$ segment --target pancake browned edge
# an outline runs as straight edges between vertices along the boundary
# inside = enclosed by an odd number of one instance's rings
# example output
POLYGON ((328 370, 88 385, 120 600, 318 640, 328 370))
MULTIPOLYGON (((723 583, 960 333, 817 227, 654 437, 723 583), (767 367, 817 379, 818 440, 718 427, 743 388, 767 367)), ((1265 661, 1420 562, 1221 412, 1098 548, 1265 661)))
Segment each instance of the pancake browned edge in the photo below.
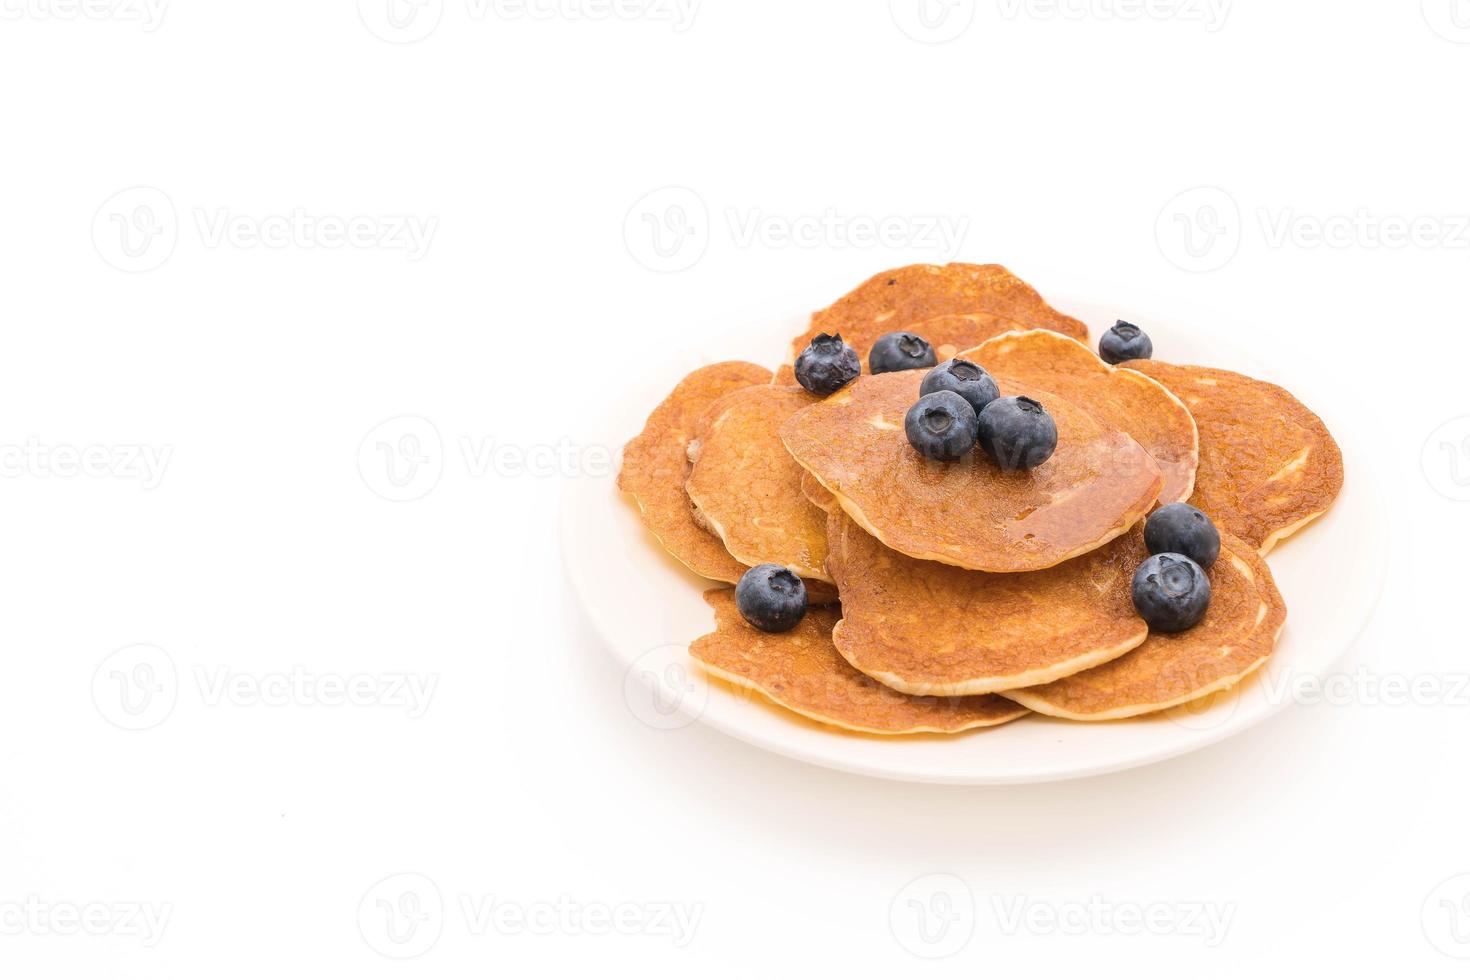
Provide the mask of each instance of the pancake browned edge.
POLYGON ((854 668, 897 690, 919 695, 976 695, 1051 681, 1121 657, 1145 641, 1149 630, 1132 606, 1129 583, 1145 551, 1138 529, 1083 556, 1042 571, 1007 574, 976 572, 912 558, 887 549, 841 511, 828 516, 828 568, 839 585, 844 617, 833 633, 833 643, 854 668))
POLYGON ((733 392, 719 399, 698 423, 698 451, 685 488, 701 519, 722 538, 729 553, 750 567, 770 562, 782 565, 809 580, 826 580, 826 524, 823 512, 802 495, 799 482, 804 471, 786 449, 779 435, 780 426, 795 412, 812 404, 816 398, 798 386, 756 385, 733 392))
POLYGON ((992 336, 1014 329, 1045 328, 1085 341, 1088 335, 1085 324, 1050 307, 1036 290, 1001 265, 952 263, 943 266, 918 264, 876 274, 826 308, 813 314, 808 331, 793 340, 790 357, 793 361, 818 333, 841 334, 865 362, 873 343, 885 333, 906 330, 924 337, 937 348, 947 346, 957 350, 976 345, 992 336))
POLYGON ((1236 373, 1212 368, 1169 364, 1152 360, 1125 361, 1123 367, 1148 375, 1166 386, 1185 403, 1197 422, 1200 440, 1200 462, 1191 503, 1209 515, 1217 526, 1245 540, 1265 555, 1279 542, 1328 511, 1340 492, 1345 478, 1342 453, 1322 420, 1284 388, 1236 373))
POLYGON ((704 578, 736 583, 747 568, 730 556, 719 538, 699 524, 684 487, 691 468, 687 449, 702 415, 716 400, 732 391, 770 381, 770 370, 747 362, 731 361, 708 365, 688 374, 650 415, 642 432, 625 446, 617 483, 619 489, 633 496, 645 526, 676 559, 704 578))
POLYGON ((833 647, 830 633, 840 613, 832 608, 810 609, 796 628, 784 633, 764 633, 749 625, 738 612, 731 588, 706 591, 705 598, 716 613, 716 630, 692 642, 689 654, 712 676, 760 694, 780 706, 819 723, 872 735, 950 734, 1002 724, 1028 713, 1015 703, 994 695, 958 698, 912 697, 888 689, 850 667, 833 647))
POLYGON ((1285 621, 1286 607, 1264 560, 1248 543, 1223 532, 1221 551, 1209 574, 1213 591, 1204 619, 1192 629, 1172 634, 1151 633, 1142 645, 1117 660, 1042 686, 1001 693, 1041 714, 1081 721, 1103 721, 1136 716, 1170 708, 1230 688, 1264 664, 1274 648, 1285 621))

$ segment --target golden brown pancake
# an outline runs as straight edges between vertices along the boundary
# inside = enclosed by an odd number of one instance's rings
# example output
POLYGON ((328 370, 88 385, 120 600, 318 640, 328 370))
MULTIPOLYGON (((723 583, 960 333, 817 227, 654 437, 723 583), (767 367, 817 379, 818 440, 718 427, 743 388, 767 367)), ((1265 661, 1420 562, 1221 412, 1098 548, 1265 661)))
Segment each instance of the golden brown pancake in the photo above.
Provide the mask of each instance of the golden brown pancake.
POLYGON ((801 493, 812 503, 827 514, 840 513, 841 509, 835 498, 810 472, 803 469, 800 484, 801 493))
POLYGON ((1164 504, 1188 500, 1192 491, 1199 459, 1199 438, 1193 418, 1182 402, 1162 384, 1137 371, 1109 366, 1078 341, 1045 330, 1006 333, 958 355, 978 363, 993 374, 1002 375, 1031 386, 1056 393, 1087 411, 1100 421, 1130 434, 1153 458, 1166 479, 1158 501, 1164 504))
POLYGON ((768 383, 771 371, 752 363, 731 361, 705 366, 688 375, 650 415, 642 432, 625 446, 618 481, 619 489, 632 495, 640 509, 643 523, 672 555, 696 573, 710 579, 734 583, 746 569, 728 553, 720 539, 698 524, 684 486, 691 468, 687 449, 699 419, 709 406, 728 392, 753 385, 768 383))
POLYGON ((1065 399, 997 377, 1003 395, 1032 395, 1048 409, 1058 429, 1058 447, 1050 459, 1030 471, 1003 472, 978 448, 952 464, 924 459, 908 442, 903 427, 905 413, 917 399, 922 370, 862 376, 836 394, 795 414, 781 429, 781 437, 797 461, 831 492, 848 515, 887 546, 910 556, 982 571, 1013 572, 1041 570, 1091 550, 1122 534, 1148 512, 1164 482, 1151 457, 1126 432, 1103 425, 1065 399))
POLYGON ((1200 463, 1191 503, 1210 516, 1220 530, 1232 532, 1265 554, 1277 543, 1329 509, 1342 488, 1344 476, 1342 454, 1321 419, 1283 388, 1232 372, 1202 367, 1173 365, 1153 360, 1134 360, 1123 365, 1157 379, 1182 400, 1195 418, 1200 435, 1200 463))
POLYGON ((1080 321, 1057 312, 1030 286, 1001 266, 953 263, 946 265, 912 265, 880 273, 811 317, 810 329, 793 341, 791 355, 793 361, 818 333, 838 334, 860 354, 865 370, 870 349, 881 335, 905 329, 927 339, 934 347, 949 346, 957 350, 974 346, 995 335, 1013 329, 1049 329, 1086 341, 1088 328, 1080 321))
POLYGON ((777 367, 773 373, 770 384, 780 386, 798 385, 793 364, 782 364, 777 367))
POLYGON ((815 721, 853 731, 879 735, 956 732, 1002 724, 1027 712, 998 695, 956 698, 914 697, 892 691, 848 666, 833 646, 830 633, 840 613, 834 608, 810 609, 800 624, 789 632, 776 634, 762 632, 747 624, 738 611, 731 588, 706 591, 705 598, 716 612, 716 631, 692 642, 689 654, 715 677, 758 692, 775 703, 815 721))
POLYGON ((843 513, 828 517, 829 567, 841 592, 843 617, 834 634, 835 647, 852 666, 892 688, 913 694, 974 695, 1054 680, 1122 656, 1147 639, 1148 627, 1133 609, 1130 596, 1131 576, 1145 553, 1137 530, 1080 557, 1043 571, 1007 574, 977 572, 908 557, 883 546, 843 513))
POLYGON ((1213 596, 1203 619, 1192 629, 1173 634, 1152 633, 1138 649, 1106 664, 1042 686, 1005 692, 1006 696, 1040 713, 1077 720, 1098 721, 1129 717, 1168 708, 1231 687, 1264 663, 1273 649, 1285 620, 1286 608, 1264 560, 1251 545, 1223 532, 1221 551, 1209 574, 1213 596))
POLYGON ((730 554, 749 567, 769 562, 784 566, 807 579, 827 580, 825 514, 800 492, 802 470, 780 440, 779 429, 790 416, 817 401, 801 387, 758 385, 738 390, 719 399, 697 427, 697 454, 685 488, 703 520, 723 541, 730 554))

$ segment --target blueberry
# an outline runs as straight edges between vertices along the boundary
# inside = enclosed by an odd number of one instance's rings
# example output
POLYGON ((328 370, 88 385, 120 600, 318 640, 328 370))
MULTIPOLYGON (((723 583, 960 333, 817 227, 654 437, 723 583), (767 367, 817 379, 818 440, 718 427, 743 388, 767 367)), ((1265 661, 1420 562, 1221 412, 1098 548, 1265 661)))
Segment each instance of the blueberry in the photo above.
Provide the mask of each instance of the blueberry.
POLYGON ((920 394, 924 395, 943 390, 955 392, 967 401, 977 414, 990 402, 999 397, 999 389, 992 377, 982 368, 972 362, 958 359, 952 359, 938 365, 926 374, 920 386, 920 394))
POLYGON ((1211 568, 1218 556, 1220 545, 1219 533, 1208 516, 1196 508, 1185 503, 1173 503, 1158 508, 1147 518, 1144 534, 1146 547, 1150 554, 1173 553, 1183 554, 1205 569, 1211 568))
POLYGON ((1023 396, 993 399, 979 414, 977 427, 978 443, 986 454, 1004 470, 1027 470, 1040 465, 1050 458, 1056 448, 1058 436, 1054 420, 1039 402, 1023 396))
POLYGON ((785 632, 795 627, 801 620, 807 610, 807 596, 805 584, 799 576, 782 566, 768 563, 752 567, 743 574, 736 588, 736 605, 747 622, 764 632, 785 632))
POLYGON ((1102 335, 1099 345, 1099 352, 1101 359, 1110 364, 1117 364, 1127 360, 1151 358, 1153 350, 1151 340, 1139 327, 1125 321, 1118 320, 1115 325, 1102 335))
POLYGON ((924 339, 914 334, 900 331, 883 335, 874 344, 869 355, 869 370, 874 374, 918 368, 933 367, 937 360, 931 345, 924 339))
POLYGON ((976 438, 976 418, 974 410, 964 398, 951 391, 936 391, 922 396, 907 412, 905 418, 905 432, 911 445, 924 456, 935 460, 950 461, 959 459, 974 446, 976 438))
POLYGON ((817 335, 795 361, 795 373, 798 383, 809 392, 821 396, 831 395, 860 375, 860 361, 855 349, 843 342, 840 334, 832 335, 823 333, 817 335))
POLYGON ((1205 571, 1193 560, 1181 554, 1164 553, 1150 556, 1137 568, 1132 581, 1132 600, 1135 608, 1151 630, 1163 633, 1179 632, 1191 628, 1202 619, 1210 602, 1211 586, 1205 571))

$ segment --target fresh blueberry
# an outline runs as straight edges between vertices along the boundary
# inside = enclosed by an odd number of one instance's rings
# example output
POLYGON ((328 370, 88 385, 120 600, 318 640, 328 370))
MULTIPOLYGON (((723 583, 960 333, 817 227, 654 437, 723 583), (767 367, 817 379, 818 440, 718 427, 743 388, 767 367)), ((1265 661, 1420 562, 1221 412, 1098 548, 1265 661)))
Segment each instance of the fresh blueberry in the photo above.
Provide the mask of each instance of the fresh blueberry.
POLYGON ((1132 581, 1132 600, 1135 608, 1151 630, 1163 633, 1179 632, 1191 628, 1202 619, 1210 602, 1211 586, 1205 571, 1194 561, 1182 554, 1165 553, 1150 556, 1137 568, 1132 581))
POLYGON ((999 397, 999 390, 995 381, 983 368, 967 360, 952 359, 938 365, 926 374, 920 386, 921 396, 942 390, 954 392, 966 400, 977 414, 990 402, 999 397))
POLYGON ((911 445, 927 458, 943 461, 958 460, 974 446, 976 437, 976 418, 974 410, 964 398, 951 391, 936 391, 922 396, 907 412, 905 418, 905 432, 911 445))
POLYGON ((768 563, 752 567, 743 574, 736 588, 736 605, 747 622, 764 632, 785 632, 795 627, 805 614, 807 607, 806 587, 801 578, 783 566, 768 563))
POLYGON ((1151 340, 1139 327, 1125 321, 1118 320, 1115 325, 1102 335, 1099 345, 1099 352, 1101 359, 1110 364, 1117 364, 1127 360, 1151 358, 1153 350, 1151 340))
POLYGON ((874 374, 935 366, 937 359, 932 347, 926 340, 914 334, 900 331, 883 335, 874 344, 869 355, 869 370, 874 374))
POLYGON ((994 399, 979 413, 977 421, 978 443, 987 455, 1003 470, 1028 470, 1040 465, 1050 458, 1056 448, 1058 436, 1054 420, 1039 402, 1023 395, 994 399))
POLYGON ((1147 518, 1144 534, 1146 547, 1150 554, 1173 553, 1183 554, 1205 569, 1211 568, 1218 556, 1221 537, 1209 517, 1196 508, 1185 503, 1173 503, 1158 508, 1147 518))
POLYGON ((832 335, 823 333, 817 335, 795 361, 795 373, 798 383, 809 392, 821 396, 831 395, 860 375, 860 360, 855 350, 843 342, 840 334, 832 335))

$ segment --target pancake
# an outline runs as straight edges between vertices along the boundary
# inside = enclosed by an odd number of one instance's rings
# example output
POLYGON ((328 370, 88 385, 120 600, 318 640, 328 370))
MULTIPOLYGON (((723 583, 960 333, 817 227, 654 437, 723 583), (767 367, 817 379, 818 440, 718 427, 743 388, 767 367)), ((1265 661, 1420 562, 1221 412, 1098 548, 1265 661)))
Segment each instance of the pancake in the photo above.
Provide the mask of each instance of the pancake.
POLYGON ((889 332, 907 330, 924 337, 937 348, 944 344, 958 350, 976 345, 997 334, 1016 329, 1049 329, 1085 341, 1088 335, 1086 325, 1051 308, 1033 288, 1001 266, 954 263, 946 265, 912 265, 877 274, 823 310, 813 314, 808 331, 793 340, 791 355, 793 361, 818 333, 841 333, 866 364, 869 351, 878 338, 889 332))
POLYGON ((901 735, 923 733, 953 733, 1001 724, 1026 714, 1026 710, 999 696, 952 698, 916 698, 890 690, 848 666, 832 645, 831 632, 840 612, 833 608, 811 609, 794 630, 778 634, 764 633, 747 624, 737 610, 732 589, 716 589, 705 593, 705 599, 716 611, 716 631, 692 642, 689 654, 711 675, 759 693, 781 706, 820 723, 876 735, 901 735))
POLYGON ((826 515, 800 492, 801 469, 780 440, 780 428, 792 414, 813 404, 816 398, 801 388, 764 384, 740 389, 719 399, 697 425, 693 466, 686 484, 687 494, 705 523, 721 538, 730 555, 749 567, 768 562, 783 565, 807 579, 826 580, 826 515))
POLYGON ((687 453, 695 427, 703 413, 720 397, 744 387, 767 384, 771 375, 769 369, 745 362, 730 361, 705 366, 688 375, 650 415, 642 432, 625 446, 617 483, 619 489, 633 496, 645 526, 675 558, 703 577, 734 584, 747 568, 729 554, 721 541, 698 523, 684 486, 691 468, 687 453))
POLYGON ((906 411, 917 399, 922 370, 863 376, 834 395, 797 413, 781 428, 781 437, 796 460, 833 494, 845 513, 887 546, 910 556, 982 571, 1013 572, 1042 570, 1091 550, 1124 533, 1150 509, 1164 481, 1150 456, 1126 433, 1103 425, 1062 398, 997 377, 1003 395, 1031 394, 1047 408, 1058 427, 1058 449, 1045 463, 1029 471, 1003 472, 978 449, 952 464, 926 460, 908 443, 902 427, 906 411))
POLYGON ((769 382, 773 385, 784 386, 797 385, 794 364, 782 364, 775 369, 769 382))
POLYGON ((1229 688, 1263 664, 1272 651, 1285 620, 1286 608, 1266 564, 1252 545, 1228 534, 1222 534, 1221 554, 1209 572, 1213 597, 1204 618, 1192 629, 1173 634, 1154 633, 1137 649, 1114 661, 1046 685, 1005 692, 1005 696, 1040 713, 1074 720, 1099 721, 1130 717, 1171 707, 1229 688))
POLYGON ((1153 360, 1136 360, 1123 365, 1158 380, 1183 400, 1195 418, 1200 435, 1200 463, 1191 503, 1210 516, 1218 527, 1243 539, 1265 555, 1277 543, 1329 509, 1342 488, 1344 474, 1342 454, 1322 420, 1283 388, 1233 372, 1203 367, 1173 365, 1153 360))
POLYGON ((800 487, 802 494, 812 503, 827 514, 840 513, 841 509, 835 498, 810 472, 803 469, 801 474, 800 487))
POLYGON ((1122 656, 1146 640, 1148 627, 1133 609, 1130 596, 1131 576, 1146 552, 1137 530, 1081 557, 1044 571, 1008 574, 977 572, 910 558, 886 548, 842 513, 828 517, 829 566, 842 594, 842 616, 833 637, 837 649, 853 667, 892 688, 913 694, 974 695, 1052 681, 1122 656))
POLYGON ((1000 335, 958 355, 973 361, 995 374, 1055 393, 1081 407, 1098 420, 1128 433, 1151 455, 1164 476, 1164 487, 1158 496, 1161 504, 1185 501, 1191 496, 1199 460, 1199 437, 1194 420, 1182 401, 1157 381, 1136 371, 1109 366, 1080 342, 1048 331, 1038 330, 1000 335))

